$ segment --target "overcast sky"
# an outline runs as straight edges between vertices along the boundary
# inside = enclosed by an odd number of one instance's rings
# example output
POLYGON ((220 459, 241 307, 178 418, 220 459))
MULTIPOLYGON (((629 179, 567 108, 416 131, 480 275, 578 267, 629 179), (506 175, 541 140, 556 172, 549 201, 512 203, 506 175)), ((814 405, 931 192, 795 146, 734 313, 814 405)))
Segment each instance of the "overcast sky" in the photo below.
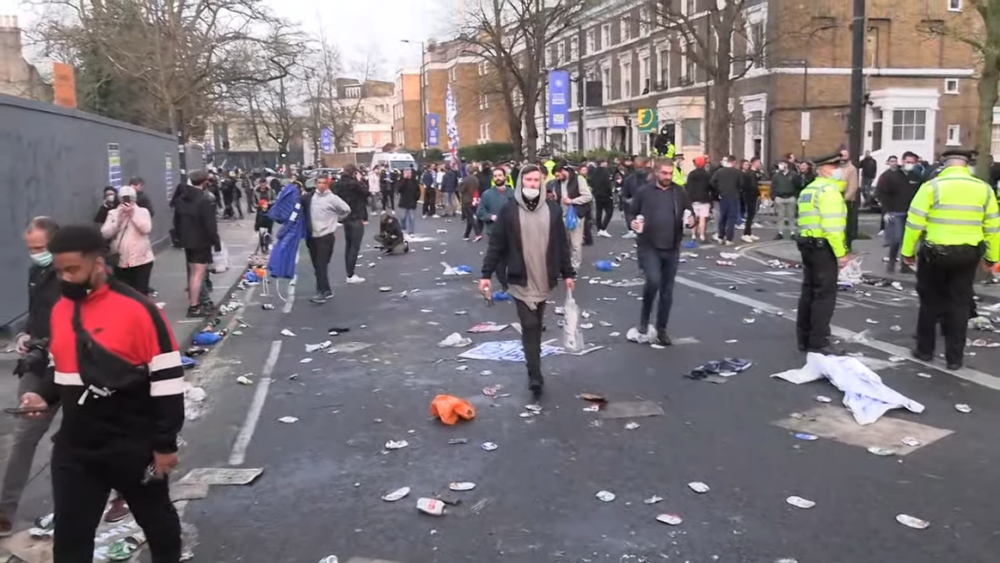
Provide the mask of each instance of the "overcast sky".
MULTIPOLYGON (((299 24, 308 34, 317 35, 321 28, 329 39, 338 45, 347 61, 363 61, 369 51, 379 53, 379 76, 390 80, 400 68, 417 68, 420 64, 420 44, 402 44, 403 39, 418 41, 434 37, 441 38, 448 35, 452 13, 462 0, 330 0, 322 3, 311 0, 264 0, 280 16, 299 24)), ((34 22, 31 8, 19 0, 0 0, 0 15, 15 14, 21 16, 23 27, 34 22)))

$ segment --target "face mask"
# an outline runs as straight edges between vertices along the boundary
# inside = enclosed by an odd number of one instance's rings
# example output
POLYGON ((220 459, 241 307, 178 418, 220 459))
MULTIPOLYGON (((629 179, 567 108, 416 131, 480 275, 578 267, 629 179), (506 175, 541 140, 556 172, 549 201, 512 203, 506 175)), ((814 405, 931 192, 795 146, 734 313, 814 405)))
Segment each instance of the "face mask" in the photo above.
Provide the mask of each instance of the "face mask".
POLYGON ((92 286, 91 282, 88 280, 87 282, 81 283, 68 282, 64 280, 60 280, 60 291, 63 296, 72 301, 83 301, 88 296, 92 286))
POLYGON ((112 194, 110 194, 105 197, 105 202, 110 203, 114 202, 115 198, 116 197, 112 194))
POLYGON ((522 188, 522 194, 525 199, 532 200, 537 199, 540 195, 540 189, 522 188))
POLYGON ((53 256, 51 252, 47 251, 42 252, 37 254, 30 254, 30 258, 36 265, 44 267, 49 266, 53 260, 53 256))
POLYGON ((839 168, 834 170, 830 178, 836 181, 842 181, 843 177, 843 170, 839 168))
POLYGON ((914 164, 910 163, 905 163, 903 166, 904 171, 908 172, 913 170, 914 168, 914 164))

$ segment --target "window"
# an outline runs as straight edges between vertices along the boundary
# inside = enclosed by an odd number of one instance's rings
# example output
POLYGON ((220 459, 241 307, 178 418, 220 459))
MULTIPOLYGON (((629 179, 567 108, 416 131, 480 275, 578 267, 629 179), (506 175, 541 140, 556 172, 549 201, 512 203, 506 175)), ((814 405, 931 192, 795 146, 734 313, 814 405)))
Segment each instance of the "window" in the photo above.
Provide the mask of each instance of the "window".
POLYGON ((552 67, 553 51, 551 47, 548 48, 546 48, 544 55, 544 65, 547 69, 552 67))
POLYGON ((946 145, 951 146, 957 146, 961 145, 961 129, 960 125, 954 124, 947 126, 947 136, 946 145))
POLYGON ((632 97, 632 66, 630 61, 625 61, 620 64, 621 78, 621 99, 626 99, 632 97))
POLYGON ((457 67, 452 67, 448 72, 448 78, 449 82, 456 82, 457 80, 457 67))
POLYGON ((681 124, 682 134, 682 146, 697 146, 701 145, 701 124, 702 120, 696 118, 694 119, 684 119, 681 124))
POLYGON ((957 95, 959 92, 959 79, 945 79, 944 92, 946 94, 957 95))
POLYGON ((694 52, 694 42, 687 42, 684 49, 682 68, 683 73, 681 78, 685 78, 689 83, 693 83, 695 78, 696 68, 694 58, 687 55, 694 52))
POLYGON ((605 67, 601 69, 601 78, 602 84, 603 102, 606 104, 611 98, 611 72, 609 67, 605 67))
POLYGON ((962 0, 947 0, 948 4, 948 10, 952 12, 960 12, 962 9, 962 0))
POLYGON ((995 160, 1000 160, 1000 124, 993 124, 991 131, 991 154, 993 155, 995 160))
POLYGON ((481 123, 479 127, 479 140, 480 144, 484 143, 489 141, 489 123, 488 122, 484 123, 481 123))
POLYGON ((566 60, 565 43, 561 41, 557 45, 556 65, 562 65, 566 60))
POLYGON ((872 142, 871 151, 878 151, 882 149, 883 139, 883 111, 880 109, 872 109, 872 142))
POLYGON ((484 62, 480 62, 477 66, 477 72, 478 76, 484 76, 487 74, 486 69, 486 63, 484 62))
POLYGON ((569 132, 569 146, 566 148, 570 151, 578 152, 582 149, 577 146, 578 140, 578 136, 577 132, 569 132))
POLYGON ((478 102, 479 108, 480 110, 484 110, 488 107, 487 104, 487 99, 486 95, 480 93, 478 102))
POLYGON ((925 140, 926 134, 926 110, 894 110, 893 114, 892 133, 892 140, 897 141, 901 140, 906 141, 920 141, 925 140))
POLYGON ((586 54, 591 54, 597 51, 596 43, 596 30, 592 28, 586 31, 586 54))
POLYGON ((570 40, 570 60, 574 60, 578 59, 580 55, 579 52, 579 39, 575 37, 570 40))
MULTIPOLYGON (((349 98, 353 98, 355 99, 360 98, 361 90, 360 86, 351 86, 346 89, 346 96, 349 98)), ((426 81, 426 75, 425 78, 426 81)))
POLYGON ((625 42, 631 39, 631 17, 627 15, 623 15, 620 20, 620 42, 625 42))
POLYGON ((765 49, 765 31, 763 22, 758 22, 750 24, 750 41, 749 54, 754 64, 759 67, 763 66, 763 60, 765 49))
POLYGON ((611 45, 611 23, 601 25, 601 49, 608 49, 611 45))
POLYGON ((648 94, 651 90, 650 85, 651 60, 648 54, 647 54, 640 57, 639 76, 639 84, 642 89, 641 92, 642 95, 648 94))
POLYGON ((681 0, 681 10, 683 15, 692 15, 696 13, 696 0, 681 0))
POLYGON ((650 15, 648 6, 641 6, 639 13, 639 33, 640 37, 647 37, 650 33, 650 15))
POLYGON ((659 70, 659 84, 658 88, 664 90, 670 88, 670 52, 668 48, 663 48, 658 53, 658 61, 657 65, 659 70))

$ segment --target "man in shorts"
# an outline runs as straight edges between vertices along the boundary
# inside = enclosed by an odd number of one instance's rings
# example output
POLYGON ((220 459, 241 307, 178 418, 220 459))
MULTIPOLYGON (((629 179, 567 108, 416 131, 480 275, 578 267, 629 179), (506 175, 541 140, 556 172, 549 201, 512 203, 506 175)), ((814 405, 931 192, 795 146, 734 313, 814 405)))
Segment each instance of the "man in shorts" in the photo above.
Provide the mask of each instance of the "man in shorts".
POLYGON ((714 197, 710 184, 710 175, 707 169, 707 159, 703 157, 694 158, 695 167, 686 178, 686 190, 691 201, 694 214, 696 218, 695 227, 692 231, 692 238, 704 243, 706 242, 706 232, 708 220, 710 216, 714 197))
POLYGON ((182 186, 183 190, 175 207, 174 227, 181 245, 185 251, 186 261, 189 267, 189 302, 188 317, 207 317, 213 315, 212 307, 203 305, 199 300, 199 295, 208 270, 208 265, 212 263, 212 251, 221 251, 214 204, 204 191, 208 183, 208 174, 203 171, 195 171, 190 178, 190 185, 182 186))

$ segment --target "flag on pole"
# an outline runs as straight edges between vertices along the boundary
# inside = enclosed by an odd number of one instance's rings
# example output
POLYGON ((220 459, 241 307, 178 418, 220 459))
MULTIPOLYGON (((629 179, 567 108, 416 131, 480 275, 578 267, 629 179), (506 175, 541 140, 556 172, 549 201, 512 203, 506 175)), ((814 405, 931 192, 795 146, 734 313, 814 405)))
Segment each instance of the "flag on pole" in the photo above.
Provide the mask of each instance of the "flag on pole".
POLYGON ((457 152, 459 144, 459 135, 457 127, 457 108, 450 84, 447 88, 445 104, 446 104, 446 128, 448 139, 448 147, 452 163, 457 165, 459 161, 457 152))

